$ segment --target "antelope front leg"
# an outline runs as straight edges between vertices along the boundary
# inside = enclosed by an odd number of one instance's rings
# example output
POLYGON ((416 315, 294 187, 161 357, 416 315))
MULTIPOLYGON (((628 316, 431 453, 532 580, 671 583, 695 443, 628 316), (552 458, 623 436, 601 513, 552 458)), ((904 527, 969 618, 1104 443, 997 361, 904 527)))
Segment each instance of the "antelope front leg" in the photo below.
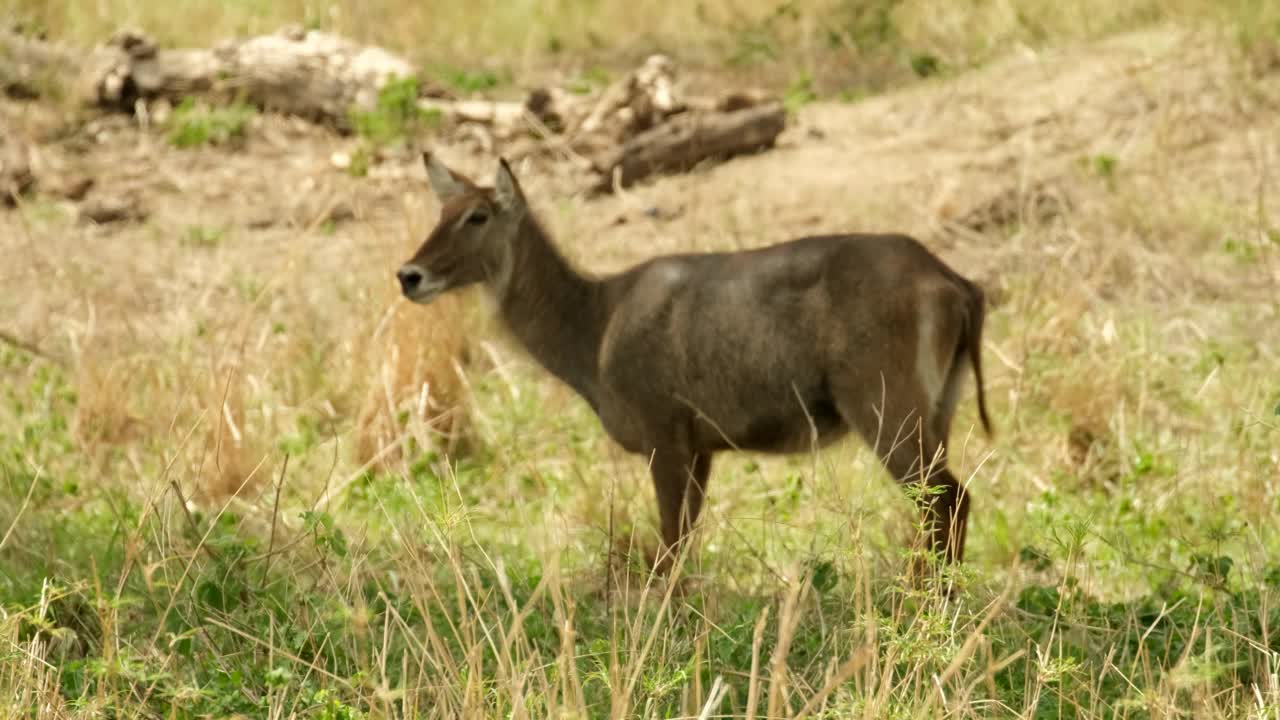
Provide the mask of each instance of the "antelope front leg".
POLYGON ((654 455, 651 467, 658 505, 663 541, 655 562, 655 569, 662 574, 669 572, 682 544, 692 531, 701 510, 711 465, 711 455, 658 451, 654 455))
MULTIPOLYGON (((949 470, 943 469, 926 481, 927 496, 922 498, 919 504, 927 524, 931 526, 929 533, 929 550, 939 557, 942 563, 948 565, 963 562, 970 502, 968 494, 949 470)), ((927 563, 923 558, 917 558, 910 570, 910 576, 915 584, 920 584, 929 574, 927 563)))
POLYGON ((970 502, 967 491, 962 487, 950 471, 943 469, 927 482, 931 488, 942 487, 941 492, 936 494, 931 493, 925 511, 933 526, 930 542, 931 551, 940 554, 947 564, 963 562, 970 502))

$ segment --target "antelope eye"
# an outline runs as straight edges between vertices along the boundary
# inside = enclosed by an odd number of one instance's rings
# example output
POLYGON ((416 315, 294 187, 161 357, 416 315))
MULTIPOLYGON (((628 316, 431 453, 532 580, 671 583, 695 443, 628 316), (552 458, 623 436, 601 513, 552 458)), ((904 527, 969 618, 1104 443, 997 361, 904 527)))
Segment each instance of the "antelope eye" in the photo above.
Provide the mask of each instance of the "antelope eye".
POLYGON ((487 212, 480 210, 476 210, 471 213, 465 222, 466 225, 479 226, 484 224, 488 221, 489 217, 487 212))

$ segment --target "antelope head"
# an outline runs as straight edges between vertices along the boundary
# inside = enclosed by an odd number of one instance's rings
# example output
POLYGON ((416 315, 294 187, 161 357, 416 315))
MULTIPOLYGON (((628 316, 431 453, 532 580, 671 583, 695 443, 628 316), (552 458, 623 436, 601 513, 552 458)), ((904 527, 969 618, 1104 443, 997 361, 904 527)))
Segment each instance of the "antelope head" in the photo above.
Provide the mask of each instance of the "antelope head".
POLYGON ((513 262, 513 246, 527 210, 525 197, 505 158, 500 158, 492 187, 481 187, 465 176, 451 170, 429 152, 422 155, 430 185, 442 205, 436 225, 413 257, 396 272, 402 293, 414 303, 427 304, 443 293, 478 283, 488 283, 501 286, 511 274, 513 262))

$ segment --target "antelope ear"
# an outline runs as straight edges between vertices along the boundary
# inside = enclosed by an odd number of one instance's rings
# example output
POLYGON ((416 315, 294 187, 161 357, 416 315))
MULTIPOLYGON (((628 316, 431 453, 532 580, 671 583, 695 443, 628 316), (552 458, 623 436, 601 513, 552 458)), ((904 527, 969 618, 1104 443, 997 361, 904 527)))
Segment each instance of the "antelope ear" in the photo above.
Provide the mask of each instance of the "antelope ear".
POLYGON ((422 154, 424 164, 429 179, 430 185, 437 197, 442 203, 464 193, 470 183, 463 177, 455 174, 434 155, 427 151, 422 154))
POLYGON ((494 184, 495 197, 498 203, 503 210, 510 212, 523 212, 526 206, 525 198, 519 184, 512 171, 505 157, 500 157, 494 184))

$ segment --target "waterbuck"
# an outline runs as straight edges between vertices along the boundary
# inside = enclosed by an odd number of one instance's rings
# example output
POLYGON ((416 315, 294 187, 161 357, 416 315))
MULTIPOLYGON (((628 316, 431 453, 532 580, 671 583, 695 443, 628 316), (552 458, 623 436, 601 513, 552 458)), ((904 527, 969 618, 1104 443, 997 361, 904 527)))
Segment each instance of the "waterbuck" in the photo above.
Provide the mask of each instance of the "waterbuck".
POLYGON ((428 152, 422 155, 429 181, 442 205, 438 223, 414 256, 396 272, 403 295, 422 305, 449 291, 480 283, 490 292, 509 331, 540 364, 588 402, 610 437, 626 451, 648 456, 660 515, 662 543, 657 569, 663 572, 700 515, 715 452, 733 449, 766 453, 811 451, 856 430, 900 484, 925 482, 918 499, 929 525, 930 549, 949 562, 962 561, 970 500, 946 465, 945 449, 966 369, 975 373, 979 418, 989 434, 980 360, 984 293, 909 236, 893 234, 849 234, 804 237, 753 250, 660 256, 604 278, 583 273, 566 260, 528 206, 523 192, 504 157, 499 159, 493 187, 481 187, 428 152))

